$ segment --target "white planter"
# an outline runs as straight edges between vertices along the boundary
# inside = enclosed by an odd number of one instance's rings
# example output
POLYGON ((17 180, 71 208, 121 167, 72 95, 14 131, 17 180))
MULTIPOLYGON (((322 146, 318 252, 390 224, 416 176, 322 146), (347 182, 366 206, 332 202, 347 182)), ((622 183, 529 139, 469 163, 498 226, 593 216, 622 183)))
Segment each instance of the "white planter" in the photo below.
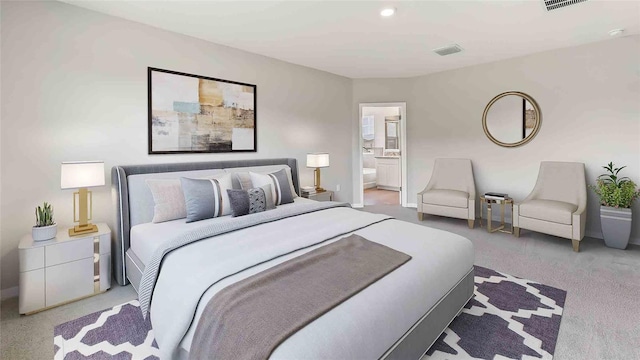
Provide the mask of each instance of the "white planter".
POLYGON ((618 208, 602 206, 600 208, 601 225, 603 236, 606 246, 619 249, 626 249, 630 238, 632 222, 632 212, 630 208, 618 208))
POLYGON ((57 231, 57 224, 53 224, 53 225, 42 227, 35 227, 35 225, 32 229, 32 237, 34 241, 43 241, 52 239, 56 237, 57 231))

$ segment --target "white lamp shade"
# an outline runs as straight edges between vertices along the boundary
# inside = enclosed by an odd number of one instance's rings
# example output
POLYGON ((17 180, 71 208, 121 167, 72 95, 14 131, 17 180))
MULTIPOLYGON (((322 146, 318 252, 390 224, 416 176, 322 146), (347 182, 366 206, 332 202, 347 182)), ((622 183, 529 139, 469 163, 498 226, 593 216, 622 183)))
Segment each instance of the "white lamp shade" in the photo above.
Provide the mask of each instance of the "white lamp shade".
POLYGON ((310 168, 316 168, 329 167, 329 154, 327 153, 313 153, 311 154, 307 154, 307 162, 306 166, 310 168))
POLYGON ((70 189, 92 187, 105 185, 105 179, 104 162, 100 161, 85 161, 81 162, 63 162, 61 165, 61 189, 70 189))

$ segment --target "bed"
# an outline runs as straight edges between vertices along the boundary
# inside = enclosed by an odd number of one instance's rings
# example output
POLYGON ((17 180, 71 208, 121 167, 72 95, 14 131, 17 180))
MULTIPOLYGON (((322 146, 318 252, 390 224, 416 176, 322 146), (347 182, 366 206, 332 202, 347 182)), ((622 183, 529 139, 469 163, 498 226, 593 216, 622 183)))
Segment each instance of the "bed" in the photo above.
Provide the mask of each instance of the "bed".
POLYGON ((331 244, 352 234, 410 255, 412 259, 325 313, 286 339, 270 355, 270 359, 313 358, 365 358, 418 359, 424 354, 473 295, 473 248, 470 241, 458 235, 352 209, 340 204, 321 204, 297 196, 293 202, 263 213, 263 220, 246 220, 244 225, 223 233, 215 232, 218 227, 230 227, 234 219, 216 218, 190 223, 180 220, 152 224, 153 199, 145 183, 148 178, 167 179, 208 176, 225 172, 254 171, 263 172, 289 168, 295 192, 299 193, 297 161, 293 159, 260 159, 252 160, 191 163, 114 166, 112 170, 113 197, 117 209, 113 267, 116 279, 122 285, 131 283, 143 300, 149 297, 148 306, 151 321, 163 358, 188 359, 198 321, 209 301, 223 289, 285 262, 331 244), (170 241, 192 233, 202 233, 202 239, 168 251, 164 249, 170 241), (157 275, 150 283, 149 272, 157 275))

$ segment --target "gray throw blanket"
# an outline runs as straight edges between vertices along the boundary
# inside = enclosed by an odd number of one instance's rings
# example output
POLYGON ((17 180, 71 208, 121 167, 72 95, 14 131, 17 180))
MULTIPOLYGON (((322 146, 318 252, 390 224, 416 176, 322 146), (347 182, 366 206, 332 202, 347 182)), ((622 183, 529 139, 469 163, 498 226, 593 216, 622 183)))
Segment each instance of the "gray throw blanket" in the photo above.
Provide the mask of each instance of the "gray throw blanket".
POLYGON ((239 217, 229 217, 220 222, 204 225, 175 238, 167 239, 154 253, 150 261, 145 267, 138 291, 140 307, 145 319, 148 313, 152 296, 164 257, 171 252, 188 244, 208 238, 230 232, 290 217, 326 209, 337 207, 350 207, 348 203, 330 202, 315 202, 317 203, 302 204, 295 207, 283 208, 278 208, 273 210, 239 217))
POLYGON ((290 336, 311 322, 411 259, 409 255, 370 241, 354 234, 345 238, 285 262, 227 287, 215 295, 207 305, 198 323, 190 351, 190 359, 267 359, 276 348, 290 336))

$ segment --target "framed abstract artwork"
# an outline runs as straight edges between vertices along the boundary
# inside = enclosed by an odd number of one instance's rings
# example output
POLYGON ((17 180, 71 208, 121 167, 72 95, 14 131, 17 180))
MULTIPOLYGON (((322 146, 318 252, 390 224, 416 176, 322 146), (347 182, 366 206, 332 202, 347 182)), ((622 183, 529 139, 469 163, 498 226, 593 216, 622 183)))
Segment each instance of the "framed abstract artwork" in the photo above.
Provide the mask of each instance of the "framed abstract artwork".
POLYGON ((257 152, 256 115, 256 85, 242 83, 159 69, 148 67, 148 144, 149 154, 206 153, 257 152))

